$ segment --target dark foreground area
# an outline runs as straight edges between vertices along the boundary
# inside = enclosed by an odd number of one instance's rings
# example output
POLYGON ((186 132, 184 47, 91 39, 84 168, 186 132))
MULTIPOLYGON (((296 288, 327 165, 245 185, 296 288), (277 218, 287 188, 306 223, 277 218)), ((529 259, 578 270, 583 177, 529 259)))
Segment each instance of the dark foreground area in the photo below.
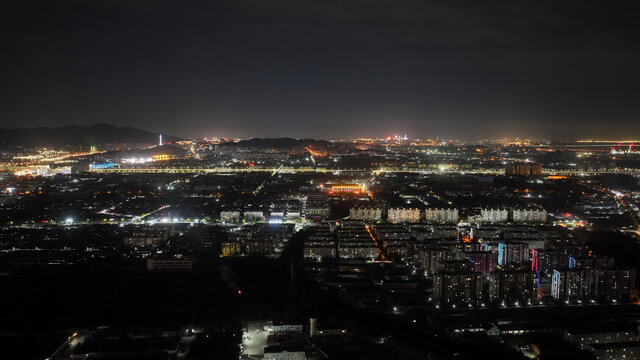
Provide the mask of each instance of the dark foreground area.
MULTIPOLYGON (((540 350, 559 355, 538 358, 550 359, 579 354, 586 358, 592 356, 572 348, 557 348, 563 341, 561 328, 568 324, 628 323, 640 319, 638 305, 630 304, 520 307, 448 311, 423 308, 399 314, 360 308, 334 290, 312 280, 304 271, 305 263, 301 256, 302 243, 307 235, 304 231, 295 235, 279 258, 251 257, 212 258, 190 271, 153 272, 116 262, 99 262, 68 266, 29 267, 0 275, 0 343, 3 359, 44 359, 69 349, 59 349, 67 340, 77 336, 86 338, 84 349, 109 349, 113 346, 124 346, 129 350, 169 344, 180 349, 188 344, 190 352, 186 359, 238 359, 239 337, 247 321, 278 319, 284 322, 307 324, 310 317, 318 317, 322 325, 348 329, 349 334, 335 343, 329 338, 318 339, 313 346, 323 349, 321 358, 342 359, 425 359, 471 359, 488 356, 503 359, 524 359, 523 355, 515 350, 523 335, 506 335, 509 329, 528 328, 527 339, 547 347, 540 350), (502 319, 500 339, 481 333, 455 337, 451 332, 459 321, 470 324, 488 319, 502 319), (124 333, 136 340, 112 343, 108 340, 124 333), (195 327, 197 334, 190 333, 195 327)), ((593 247, 601 247, 601 238, 607 234, 598 234, 589 241, 593 247)), ((637 245, 619 238, 615 245, 636 249, 637 245)), ((167 354, 159 353, 157 358, 166 358, 167 354)), ((628 265, 637 265, 630 258, 628 265)))

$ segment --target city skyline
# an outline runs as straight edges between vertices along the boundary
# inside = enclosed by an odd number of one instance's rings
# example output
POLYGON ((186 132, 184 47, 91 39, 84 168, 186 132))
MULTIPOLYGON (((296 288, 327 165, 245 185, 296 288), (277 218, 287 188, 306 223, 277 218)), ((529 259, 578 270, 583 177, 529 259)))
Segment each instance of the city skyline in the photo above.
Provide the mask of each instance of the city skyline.
POLYGON ((0 359, 295 360, 475 360, 640 359, 640 25, 638 0, 21 0, 0 3, 0 359))
MULTIPOLYGON (((342 137, 328 138, 313 136, 305 137, 281 135, 271 136, 241 136, 237 134, 222 134, 216 133, 206 134, 200 133, 193 136, 178 136, 151 128, 139 128, 128 126, 120 126, 104 123, 97 123, 85 125, 73 124, 54 127, 45 126, 33 127, 18 127, 0 128, 0 131, 14 131, 27 132, 37 130, 59 131, 66 129, 90 129, 98 127, 104 127, 115 130, 133 130, 159 136, 169 136, 186 140, 217 139, 224 141, 232 141, 258 139, 273 140, 282 139, 340 141, 369 139, 374 140, 405 141, 410 141, 414 140, 423 141, 431 140, 436 141, 459 141, 470 144, 489 142, 506 143, 524 141, 534 141, 559 143, 570 142, 587 143, 591 142, 602 143, 612 143, 618 146, 631 144, 633 146, 640 144, 640 137, 626 134, 618 137, 607 136, 575 137, 555 137, 551 136, 545 137, 540 136, 514 135, 478 137, 467 136, 459 137, 453 137, 432 133, 421 136, 404 132, 394 133, 380 133, 368 136, 356 133, 352 135, 342 134, 342 137)), ((2 136, 0 133, 0 141, 2 136)))

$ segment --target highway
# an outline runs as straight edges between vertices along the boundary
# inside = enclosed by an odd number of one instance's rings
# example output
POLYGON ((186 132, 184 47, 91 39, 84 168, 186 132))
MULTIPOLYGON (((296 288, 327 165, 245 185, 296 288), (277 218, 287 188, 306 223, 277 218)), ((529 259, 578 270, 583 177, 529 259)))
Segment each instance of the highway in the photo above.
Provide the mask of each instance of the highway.
MULTIPOLYGON (((345 173, 405 173, 430 174, 467 174, 490 175, 504 175, 504 169, 476 169, 472 170, 446 169, 441 170, 433 169, 426 170, 416 169, 390 168, 366 169, 353 168, 349 169, 339 169, 304 167, 287 167, 282 166, 278 167, 261 168, 257 167, 238 168, 222 167, 202 168, 192 167, 181 167, 177 168, 169 167, 138 167, 134 168, 130 167, 122 168, 98 169, 90 170, 90 172, 97 173, 127 174, 146 173, 166 173, 170 174, 189 173, 253 173, 266 172, 274 174, 279 173, 334 173, 338 174, 345 173)), ((640 169, 604 170, 606 169, 581 171, 582 170, 565 170, 543 169, 542 174, 547 175, 580 176, 588 176, 610 174, 640 176, 640 169)))

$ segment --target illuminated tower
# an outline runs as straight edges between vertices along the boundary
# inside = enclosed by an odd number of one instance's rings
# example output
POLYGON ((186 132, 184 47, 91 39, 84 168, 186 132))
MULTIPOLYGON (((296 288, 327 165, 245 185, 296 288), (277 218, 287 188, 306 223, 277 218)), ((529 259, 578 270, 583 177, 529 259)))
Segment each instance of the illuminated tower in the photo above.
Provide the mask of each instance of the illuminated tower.
POLYGON ((508 261, 507 254, 507 247, 506 243, 499 243, 498 246, 498 265, 503 265, 501 266, 507 265, 508 261))
POLYGON ((557 270, 553 270, 552 285, 552 290, 551 288, 553 298, 558 299, 559 299, 561 294, 560 295, 561 279, 560 272, 557 270))
POLYGON ((159 146, 163 146, 162 135, 163 134, 159 134, 159 146))

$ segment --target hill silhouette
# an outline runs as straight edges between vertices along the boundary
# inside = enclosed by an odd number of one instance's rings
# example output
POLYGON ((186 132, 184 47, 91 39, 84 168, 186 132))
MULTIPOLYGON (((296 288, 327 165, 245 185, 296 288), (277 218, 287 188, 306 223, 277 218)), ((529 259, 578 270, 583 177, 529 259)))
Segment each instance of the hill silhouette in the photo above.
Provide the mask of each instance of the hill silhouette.
MULTIPOLYGON (((52 128, 45 127, 31 128, 0 129, 0 144, 5 145, 46 146, 87 145, 87 146, 108 143, 157 143, 159 133, 155 133, 127 126, 121 127, 102 123, 89 126, 78 125, 74 125, 52 128)), ((170 143, 181 139, 163 134, 163 140, 170 143)))

